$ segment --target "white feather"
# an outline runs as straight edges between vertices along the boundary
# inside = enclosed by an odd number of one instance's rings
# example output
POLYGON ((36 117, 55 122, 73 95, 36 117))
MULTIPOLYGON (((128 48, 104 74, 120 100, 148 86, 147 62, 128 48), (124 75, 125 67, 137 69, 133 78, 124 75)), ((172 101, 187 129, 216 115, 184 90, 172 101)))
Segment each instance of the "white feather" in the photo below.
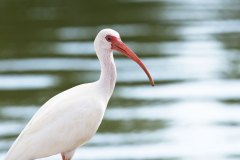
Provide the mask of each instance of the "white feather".
POLYGON ((88 140, 92 137, 97 130, 102 120, 107 103, 98 94, 101 92, 97 82, 91 83, 77 86, 61 93, 52 98, 42 106, 40 110, 34 115, 32 119, 21 133, 16 141, 13 146, 8 153, 6 160, 14 160, 19 159, 23 160, 40 158, 64 152, 73 150, 80 145, 84 144, 88 140))

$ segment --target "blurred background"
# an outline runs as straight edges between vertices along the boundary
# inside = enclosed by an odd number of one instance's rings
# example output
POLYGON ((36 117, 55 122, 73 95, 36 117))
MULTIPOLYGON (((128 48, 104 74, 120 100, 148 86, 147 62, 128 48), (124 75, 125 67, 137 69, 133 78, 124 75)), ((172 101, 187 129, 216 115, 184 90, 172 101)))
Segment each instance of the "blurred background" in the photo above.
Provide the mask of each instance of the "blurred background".
MULTIPOLYGON (((240 0, 234 0, 107 0, 103 1, 59 0, 0 0, 0 159, 2 159, 10 146, 31 117, 43 103, 56 94, 78 84, 98 80, 100 67, 93 48, 93 41, 98 31, 104 28, 113 28, 121 34, 122 39, 140 56, 147 66, 155 79, 156 87, 151 87, 145 74, 135 63, 116 53, 115 57, 117 65, 118 75, 117 85, 113 96, 110 102, 102 124, 96 136, 86 145, 78 149, 74 157, 77 160, 151 160, 240 160, 240 25, 240 0)), ((61 157, 57 155, 46 159, 56 160, 61 157)))

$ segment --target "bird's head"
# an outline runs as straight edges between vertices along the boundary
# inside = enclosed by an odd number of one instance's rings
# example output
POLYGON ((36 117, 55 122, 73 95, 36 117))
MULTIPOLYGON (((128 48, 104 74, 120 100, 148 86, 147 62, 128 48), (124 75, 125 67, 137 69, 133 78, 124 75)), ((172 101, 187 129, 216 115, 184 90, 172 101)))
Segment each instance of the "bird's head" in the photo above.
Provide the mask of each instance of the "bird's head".
MULTIPOLYGON (((114 30, 110 29, 104 29, 99 32, 94 41, 94 45, 96 50, 100 50, 104 51, 100 53, 102 53, 109 54, 107 53, 112 53, 113 50, 117 51, 128 57, 137 63, 144 71, 148 77, 150 82, 153 87, 154 85, 154 81, 151 76, 145 65, 143 63, 138 57, 127 45, 123 43, 118 32, 114 30)), ((100 56, 102 55, 97 55, 100 56)), ((104 56, 103 54, 102 56, 104 56)))

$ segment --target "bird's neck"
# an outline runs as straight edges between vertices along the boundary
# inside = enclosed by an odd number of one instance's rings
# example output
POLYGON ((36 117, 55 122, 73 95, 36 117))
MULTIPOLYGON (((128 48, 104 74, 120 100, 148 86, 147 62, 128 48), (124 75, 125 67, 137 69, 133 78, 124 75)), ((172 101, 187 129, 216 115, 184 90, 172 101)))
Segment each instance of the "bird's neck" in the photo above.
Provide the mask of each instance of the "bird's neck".
POLYGON ((113 92, 115 86, 117 74, 116 72, 116 68, 113 57, 113 53, 109 51, 101 51, 104 53, 98 53, 105 56, 98 57, 100 61, 101 69, 101 73, 99 81, 100 87, 102 91, 103 89, 106 99, 109 100, 113 92))

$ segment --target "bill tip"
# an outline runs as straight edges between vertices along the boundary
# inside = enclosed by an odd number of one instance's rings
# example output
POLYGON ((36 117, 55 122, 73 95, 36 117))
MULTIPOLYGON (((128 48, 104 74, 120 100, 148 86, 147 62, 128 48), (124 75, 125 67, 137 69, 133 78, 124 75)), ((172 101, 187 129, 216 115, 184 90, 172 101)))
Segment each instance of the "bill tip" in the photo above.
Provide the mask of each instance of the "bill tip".
POLYGON ((151 82, 151 86, 154 87, 155 85, 155 83, 153 82, 151 82))

